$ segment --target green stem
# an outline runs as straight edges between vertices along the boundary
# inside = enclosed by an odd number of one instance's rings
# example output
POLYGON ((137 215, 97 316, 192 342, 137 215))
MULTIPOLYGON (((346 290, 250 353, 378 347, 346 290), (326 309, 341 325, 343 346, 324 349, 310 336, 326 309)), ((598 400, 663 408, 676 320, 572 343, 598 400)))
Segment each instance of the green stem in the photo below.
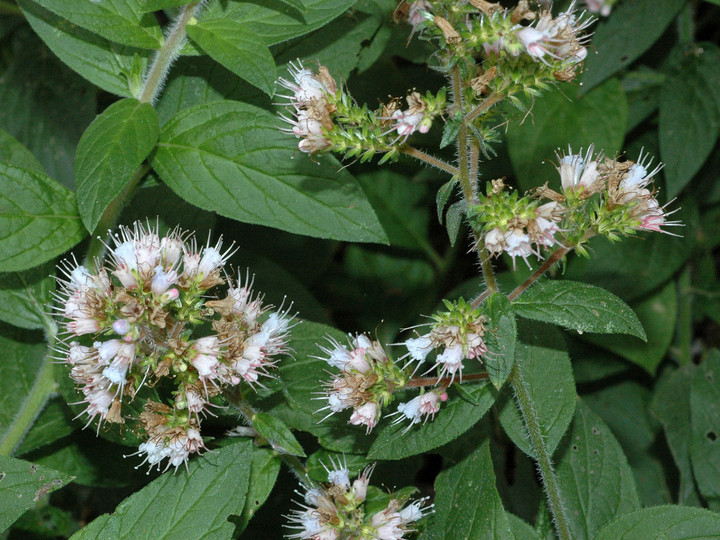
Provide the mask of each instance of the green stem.
POLYGON ((471 111, 468 114, 464 116, 463 121, 467 123, 470 122, 485 111, 505 97, 500 93, 491 93, 485 100, 479 104, 471 111))
POLYGON ((551 254, 539 268, 520 285, 513 290, 507 297, 511 301, 518 297, 521 294, 546 272, 557 262, 569 252, 572 249, 568 247, 561 247, 551 254))
POLYGON ((558 481, 553 467, 550 453, 545 442, 536 408, 522 375, 516 363, 510 378, 515 394, 516 400, 525 424, 532 448, 536 457, 536 461, 546 495, 548 506, 552 515, 558 535, 561 540, 568 540, 572 538, 568 522, 565 513, 563 501, 558 481))
POLYGON ((677 17, 677 24, 678 38, 680 42, 685 44, 693 42, 695 33, 694 23, 695 7, 694 2, 688 2, 677 17))
MULTIPOLYGON (((112 201, 103 214, 95 229, 95 233, 104 233, 114 227, 122 211, 132 196, 139 183, 145 175, 150 169, 150 164, 144 163, 138 168, 130 181, 116 198, 112 201)), ((104 255, 106 247, 101 238, 96 235, 91 238, 83 265, 87 267, 96 259, 102 259, 104 255)))
POLYGON ((198 12, 203 2, 198 0, 184 6, 173 23, 162 47, 156 54, 151 65, 148 69, 144 84, 139 97, 139 101, 145 103, 154 103, 160 90, 162 89, 172 63, 179 54, 186 41, 186 28, 188 23, 198 12))
POLYGON ((12 15, 23 15, 23 14, 19 7, 11 3, 6 1, 0 0, 0 12, 12 15))
MULTIPOLYGON (((4 435, 0 441, 0 455, 8 456, 13 454, 20 444, 50 397, 57 389, 57 384, 54 377, 54 363, 47 353, 40 366, 30 391, 15 417, 6 430, 4 435)), ((45 321, 49 347, 53 345, 56 337, 57 327, 54 321, 46 316, 45 321)))
POLYGON ((408 145, 404 145, 399 148, 400 153, 417 159, 446 172, 453 176, 458 176, 458 169, 449 164, 422 151, 408 145))
MULTIPOLYGON (((447 387, 452 381, 452 379, 448 377, 443 378, 435 377, 412 377, 402 388, 437 386, 447 387)), ((473 382, 486 379, 489 377, 489 373, 477 373, 475 374, 463 375, 461 382, 473 382)))

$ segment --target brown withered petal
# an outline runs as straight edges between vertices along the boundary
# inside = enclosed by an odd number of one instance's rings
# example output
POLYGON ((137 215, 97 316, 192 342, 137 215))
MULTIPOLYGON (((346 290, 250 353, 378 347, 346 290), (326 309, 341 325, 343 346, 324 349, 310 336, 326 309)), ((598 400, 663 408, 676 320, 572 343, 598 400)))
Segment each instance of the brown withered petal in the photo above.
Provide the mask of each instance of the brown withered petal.
POLYGON ((417 92, 413 92, 407 96, 406 99, 408 106, 407 114, 413 115, 417 113, 423 113, 427 107, 427 106, 421 95, 417 92))
POLYGON ((492 66, 492 67, 477 77, 476 77, 470 81, 471 87, 476 93, 481 94, 486 92, 488 83, 492 81, 497 76, 498 72, 497 66, 492 66))
POLYGON ((228 317, 232 314, 235 303, 235 299, 230 296, 228 296, 221 300, 212 300, 206 302, 206 306, 211 308, 217 313, 224 317, 228 317))
POLYGON ((122 404, 119 399, 116 398, 112 403, 107 414, 105 418, 108 422, 124 424, 126 420, 122 417, 121 410, 122 404))
POLYGON ((455 44, 460 42, 461 38, 459 34, 450 23, 445 18, 438 16, 434 16, 434 22, 441 30, 448 44, 455 44))
POLYGON ((487 16, 491 16, 494 12, 503 10, 503 7, 498 3, 489 2, 484 0, 469 0, 469 2, 472 6, 481 11, 487 16))
POLYGON ((532 20, 536 18, 536 13, 530 9, 529 4, 527 0, 520 0, 520 1, 513 11, 510 19, 513 24, 516 24, 523 20, 532 20))

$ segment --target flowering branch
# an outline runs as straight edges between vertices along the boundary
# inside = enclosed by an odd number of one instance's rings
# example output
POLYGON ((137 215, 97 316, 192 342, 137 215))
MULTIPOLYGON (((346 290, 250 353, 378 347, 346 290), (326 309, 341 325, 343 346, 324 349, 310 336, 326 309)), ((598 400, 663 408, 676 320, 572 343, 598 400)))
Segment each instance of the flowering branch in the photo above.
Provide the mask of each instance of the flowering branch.
POLYGON ((517 298, 521 294, 546 272, 557 262, 563 258, 572 248, 563 246, 552 253, 537 270, 520 285, 513 290, 507 297, 511 301, 517 298))
POLYGON ((494 92, 488 96, 485 100, 478 105, 471 111, 464 116, 463 122, 469 123, 482 113, 487 110, 502 99, 503 99, 504 95, 498 92, 494 92))
MULTIPOLYGON (((440 386, 442 388, 449 386, 453 381, 451 377, 413 377, 405 384, 405 388, 436 386, 440 386)), ((463 375, 461 382, 473 382, 488 379, 490 374, 486 373, 477 373, 473 374, 463 375)))
POLYGON ((399 148, 400 153, 413 157, 448 173, 454 176, 458 176, 459 170, 451 165, 422 151, 408 145, 404 145, 399 148))

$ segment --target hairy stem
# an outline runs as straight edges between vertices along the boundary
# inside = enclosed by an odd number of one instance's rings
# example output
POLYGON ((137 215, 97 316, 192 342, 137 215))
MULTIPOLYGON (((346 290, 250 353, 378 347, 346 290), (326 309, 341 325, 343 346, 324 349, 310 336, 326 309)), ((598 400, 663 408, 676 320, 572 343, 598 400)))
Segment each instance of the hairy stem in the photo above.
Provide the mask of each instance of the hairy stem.
MULTIPOLYGON (((442 378, 438 377, 413 377, 405 384, 403 388, 437 386, 439 385, 444 387, 448 386, 453 382, 451 378, 447 377, 442 378)), ((478 373, 476 374, 463 375, 461 382, 473 382, 489 378, 489 373, 478 373)))
POLYGON ((449 164, 422 151, 408 145, 404 145, 398 150, 403 154, 412 157, 446 172, 453 176, 458 176, 458 169, 449 164))
POLYGON ((485 111, 498 102, 505 96, 499 93, 492 93, 482 102, 475 107, 474 109, 464 116, 463 121, 466 122, 470 122, 485 111))
POLYGON ((556 474, 553 467, 550 453, 545 442, 536 408, 522 375, 516 364, 512 372, 510 379, 515 395, 517 404, 522 416, 535 456, 543 487, 546 494, 548 505, 560 540, 568 540, 572 538, 565 512, 562 496, 556 474))
POLYGON ((551 268, 554 264, 563 258, 572 248, 563 246, 559 248, 549 256, 541 266, 529 277, 520 285, 513 290, 508 296, 509 301, 514 300, 551 268))
POLYGON ((191 18, 197 14, 203 2, 198 1, 190 3, 183 7, 171 26, 163 45, 156 54, 147 72, 139 98, 140 103, 153 103, 163 86, 168 74, 170 66, 179 54, 186 41, 186 27, 191 18))

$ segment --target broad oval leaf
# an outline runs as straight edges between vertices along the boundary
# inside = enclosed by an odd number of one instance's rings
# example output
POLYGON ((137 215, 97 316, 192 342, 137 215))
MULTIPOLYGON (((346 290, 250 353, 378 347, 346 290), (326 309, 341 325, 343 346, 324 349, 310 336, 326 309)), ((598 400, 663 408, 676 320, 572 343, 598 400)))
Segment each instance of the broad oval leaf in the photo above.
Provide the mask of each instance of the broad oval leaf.
POLYGON ((159 135, 159 123, 157 114, 153 106, 148 103, 141 103, 134 99, 125 99, 114 103, 93 121, 79 141, 75 161, 78 208, 87 230, 92 233, 109 204, 117 197, 131 180, 134 173, 154 147, 159 135))
POLYGON ((140 0, 139 10, 143 12, 150 12, 157 11, 165 9, 185 6, 189 3, 188 0, 140 0))
POLYGON ((646 339, 645 332, 640 321, 630 307, 618 297, 603 289, 592 285, 566 280, 549 280, 538 282, 516 299, 513 303, 514 310, 519 316, 550 323, 582 332, 603 333, 617 333, 626 334, 646 339))
POLYGON ((459 538, 476 539, 485 538, 514 540, 513 534, 499 494, 496 488, 496 481, 488 438, 460 462, 439 474, 435 481, 435 510, 430 532, 430 537, 441 538, 459 538))
POLYGON ((585 61, 585 72, 582 81, 586 93, 599 83, 629 64, 649 48, 664 32, 675 16, 685 4, 685 0, 634 0, 630 2, 618 2, 610 17, 600 22, 595 29, 590 49, 591 53, 585 61))
POLYGON ((75 204, 75 194, 42 173, 13 166, 6 163, 0 163, 0 237, 0 250, 3 254, 0 264, 0 271, 15 271, 33 267, 62 253, 78 243, 85 235, 75 204))
POLYGON ((252 452, 252 457, 248 491, 245 505, 238 524, 238 533, 243 531, 256 512, 265 501, 275 485, 281 466, 281 460, 279 455, 273 451, 267 448, 253 447, 252 452))
MULTIPOLYGON (((546 446, 551 453, 555 450, 571 422, 576 405, 576 391, 569 357, 561 334, 557 329, 545 324, 518 320, 518 341, 516 345, 516 368, 520 371, 527 390, 535 406, 546 446)), ((500 421, 505 431, 515 444, 530 457, 534 457, 522 418, 515 403, 510 389, 506 387, 498 404, 500 421)))
POLYGON ((108 92, 125 97, 132 97, 130 79, 141 76, 145 71, 150 51, 126 46, 115 43, 73 24, 36 4, 30 0, 16 0, 31 27, 58 58, 68 66, 90 82, 108 92))
POLYGON ((53 324, 45 306, 51 302, 52 294, 55 290, 55 281, 52 276, 54 272, 54 265, 50 263, 22 272, 0 273, 0 320, 19 327, 29 329, 39 329, 47 327, 53 324))
POLYGON ((464 433, 479 421, 495 401, 495 394, 489 384, 486 383, 462 389, 467 393, 467 398, 463 396, 455 396, 442 405, 435 418, 423 424, 410 427, 404 421, 394 425, 388 425, 381 429, 368 454, 369 459, 395 460, 429 451, 450 442, 464 433))
POLYGON ((700 508, 667 505, 642 509, 616 518, 600 530, 593 540, 647 540, 653 538, 667 540, 708 539, 717 538, 720 530, 720 514, 700 508))
POLYGON ((231 539, 235 526, 226 519, 231 515, 240 515, 245 504, 252 457, 252 442, 243 440, 189 461, 188 472, 181 471, 176 474, 167 472, 120 503, 113 513, 100 516, 73 536, 74 540, 108 538, 133 540, 139 538, 198 538, 231 539))
POLYGON ((37 4, 74 24, 114 42, 134 47, 158 49, 162 46, 162 32, 156 19, 149 13, 142 13, 141 0, 103 0, 99 2, 86 0, 32 0, 37 4))
POLYGON ((275 79, 277 75, 275 63, 272 54, 261 38, 254 33, 249 25, 226 19, 203 19, 198 23, 187 27, 188 35, 212 58, 229 70, 270 96, 274 94, 275 79))
POLYGON ((485 336, 486 342, 490 353, 484 358, 483 362, 488 372, 491 381, 496 389, 500 388, 511 373, 515 360, 515 351, 517 335, 516 321, 512 306, 505 295, 496 292, 487 299, 487 305, 489 320, 489 329, 485 336))
POLYGON ((152 164, 164 182, 180 196, 200 207, 240 221, 265 225, 315 237, 366 242, 387 242, 387 238, 362 190, 355 180, 331 158, 322 159, 318 165, 295 149, 295 139, 278 131, 279 121, 267 111, 245 104, 227 101, 220 101, 191 108, 181 113, 165 125, 152 164))
POLYGON ((665 163, 664 173, 667 190, 666 198, 672 198, 680 192, 700 169, 714 147, 720 133, 720 49, 712 43, 698 44, 691 54, 682 54, 682 63, 678 70, 667 78, 660 93, 659 139, 662 158, 665 163))
POLYGON ((719 350, 712 350, 696 370, 692 382, 690 394, 690 415, 691 419, 690 448, 690 456, 695 478, 700 492, 706 498, 720 498, 720 386, 717 382, 720 378, 720 354, 719 350))
POLYGON ((581 401, 579 401, 565 450, 558 464, 557 472, 568 519, 575 538, 579 540, 590 540, 601 527, 617 516, 637 510, 641 507, 631 469, 621 447, 604 422, 581 401))
POLYGON ((31 152, 11 135, 0 128, 0 162, 4 162, 21 167, 43 173, 45 173, 43 166, 31 152))
POLYGON ((596 151, 604 150, 607 155, 612 155, 621 150, 627 119, 627 103, 620 81, 612 79, 585 95, 579 98, 579 88, 565 85, 537 99, 531 115, 522 122, 511 125, 507 135, 509 155, 520 186, 524 191, 548 182, 551 188, 560 186, 559 176, 552 163, 557 161, 555 153, 559 146, 563 151, 569 144, 575 152, 594 143, 596 151))
POLYGON ((252 418, 253 426, 259 435, 267 440, 275 451, 301 457, 306 456, 300 444, 286 425, 279 419, 268 413, 258 412, 252 418))
POLYGON ((63 486, 72 480, 72 477, 49 468, 22 460, 0 455, 0 530, 4 530, 11 526, 24 512, 35 505, 41 497, 63 486))

